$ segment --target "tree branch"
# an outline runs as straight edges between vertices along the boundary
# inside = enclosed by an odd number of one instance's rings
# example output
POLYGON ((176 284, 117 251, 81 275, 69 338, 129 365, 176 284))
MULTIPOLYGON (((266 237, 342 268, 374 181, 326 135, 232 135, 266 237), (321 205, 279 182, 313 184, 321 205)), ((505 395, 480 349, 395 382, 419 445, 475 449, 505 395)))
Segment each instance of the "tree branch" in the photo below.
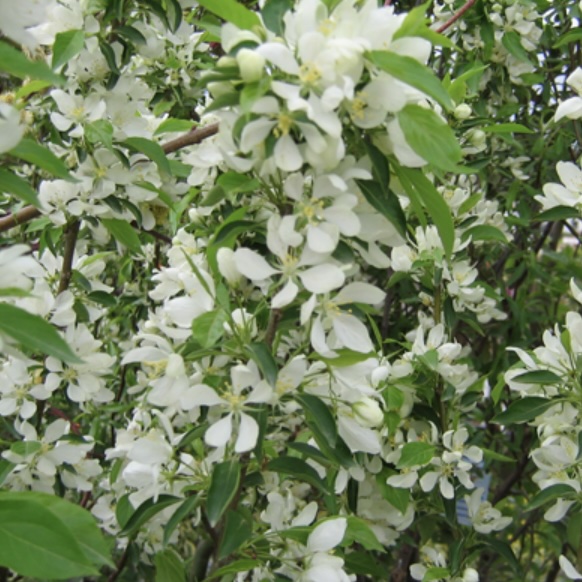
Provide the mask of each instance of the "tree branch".
POLYGON ((66 229, 65 240, 65 246, 63 256, 63 263, 57 295, 68 289, 72 275, 72 265, 76 242, 80 226, 80 220, 78 219, 68 225, 66 229))
POLYGON ((444 32, 466 13, 476 2, 476 0, 468 0, 454 15, 441 26, 437 30, 437 32, 440 33, 444 32))
MULTIPOLYGON (((199 143, 205 139, 214 135, 218 132, 219 126, 217 122, 203 127, 194 128, 185 134, 173 140, 168 142, 161 147, 166 154, 172 153, 190 145, 194 145, 199 143)), ((19 225, 26 223, 41 215, 41 211, 34 206, 26 206, 17 212, 0 218, 0 232, 4 232, 19 225)))

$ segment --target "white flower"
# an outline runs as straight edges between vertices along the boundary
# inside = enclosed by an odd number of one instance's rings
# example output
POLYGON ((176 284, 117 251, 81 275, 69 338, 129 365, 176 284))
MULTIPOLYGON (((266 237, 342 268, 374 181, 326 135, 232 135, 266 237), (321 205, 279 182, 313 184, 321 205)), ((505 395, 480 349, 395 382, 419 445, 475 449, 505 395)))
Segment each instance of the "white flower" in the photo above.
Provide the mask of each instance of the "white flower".
POLYGON ((92 122, 103 118, 106 110, 106 104, 95 94, 89 95, 86 99, 81 95, 71 94, 59 89, 51 91, 51 96, 58 106, 60 113, 55 112, 51 114, 51 120, 58 130, 64 132, 69 131, 74 126, 73 130, 68 134, 72 137, 82 137, 84 134, 83 124, 92 122))
POLYGON ((557 172, 562 183, 548 183, 543 186, 543 190, 544 194, 535 196, 536 200, 540 202, 545 210, 562 205, 566 206, 579 207, 582 203, 582 170, 575 164, 571 162, 558 162, 556 166, 557 172))
POLYGON ((215 447, 224 447, 230 439, 233 431, 233 417, 238 423, 238 433, 234 448, 235 452, 240 453, 252 450, 256 443, 258 437, 259 427, 254 418, 244 412, 245 405, 268 402, 272 395, 272 390, 265 380, 261 380, 256 366, 252 361, 246 365, 239 364, 231 368, 231 384, 225 386, 222 396, 218 395, 215 389, 203 384, 195 385, 191 391, 190 402, 194 405, 216 407, 216 411, 229 411, 227 415, 214 422, 206 432, 205 440, 208 445, 215 447), (250 392, 245 395, 244 390, 251 387, 250 392))
POLYGON ((264 72, 265 62, 266 64, 265 58, 257 52, 246 48, 241 48, 236 55, 236 60, 240 70, 241 78, 247 83, 251 83, 260 79, 264 72))
POLYGON ((563 102, 560 103, 555 113, 554 120, 558 121, 564 117, 567 117, 571 119, 578 119, 582 117, 582 68, 578 67, 566 80, 566 83, 578 93, 578 97, 572 97, 563 102))
POLYGON ((489 502, 483 500, 484 489, 478 488, 469 496, 465 496, 465 500, 467 504, 469 517, 474 528, 478 533, 488 534, 494 531, 499 531, 503 529, 512 522, 511 518, 502 516, 501 512, 493 508, 489 502))

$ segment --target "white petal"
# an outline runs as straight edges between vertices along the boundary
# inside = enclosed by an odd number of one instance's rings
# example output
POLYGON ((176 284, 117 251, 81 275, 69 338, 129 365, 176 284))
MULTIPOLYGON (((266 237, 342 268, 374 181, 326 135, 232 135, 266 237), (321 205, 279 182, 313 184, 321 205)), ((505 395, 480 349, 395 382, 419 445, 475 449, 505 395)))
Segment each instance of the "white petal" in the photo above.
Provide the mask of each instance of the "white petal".
POLYGON ((303 164, 303 159, 297 145, 289 135, 283 135, 277 142, 274 149, 274 157, 276 165, 281 169, 288 172, 293 172, 299 170, 303 164))
POLYGON ((242 453, 252 450, 255 446, 257 441, 259 430, 257 422, 250 416, 244 413, 241 413, 240 422, 238 433, 238 437, 235 444, 235 453, 242 453))
POLYGON ((325 223, 322 223, 318 225, 309 225, 307 231, 307 242, 309 247, 315 252, 324 254, 327 253, 332 253, 335 249, 339 240, 339 234, 337 226, 325 223))
POLYGON ((296 297, 298 292, 298 288, 296 284, 290 279, 289 279, 286 284, 272 299, 271 306, 276 309, 289 305, 296 297))
POLYGON ((299 72, 299 67, 290 49, 281 43, 275 42, 267 42, 259 46, 256 51, 284 72, 293 75, 297 75, 299 72))
POLYGON ((307 269, 298 275, 305 288, 312 293, 326 293, 341 286, 345 280, 345 274, 339 267, 329 264, 321 264, 307 269))
POLYGON ((559 563, 561 568, 564 573, 569 579, 574 580, 582 579, 582 575, 568 559, 562 554, 559 558, 559 563))
POLYGON ((205 433, 205 441, 209 446, 218 447, 216 448, 226 445, 232 433, 232 412, 211 426, 205 433))
POLYGON ((242 275, 254 281, 262 281, 278 273, 279 272, 268 264, 264 257, 263 257, 256 252, 245 248, 241 248, 234 252, 234 258, 237 269, 242 275))
POLYGON ((259 118, 259 119, 252 121, 245 126, 241 134, 240 147, 241 151, 245 153, 250 152, 257 144, 264 142, 267 137, 275 125, 275 122, 265 118, 259 118))
POLYGON ((344 537, 347 526, 347 520, 344 518, 336 518, 324 522, 317 526, 309 536, 307 543, 308 550, 313 553, 318 552, 326 552, 340 544, 344 537))
POLYGON ((363 427, 351 418, 340 416, 338 420, 338 430, 340 435, 352 452, 364 452, 372 454, 379 454, 381 451, 381 446, 379 436, 376 432, 368 428, 363 427))
POLYGON ((125 355, 121 362, 122 365, 138 362, 155 362, 166 359, 168 357, 168 353, 158 348, 151 346, 143 347, 132 349, 125 355))
POLYGON ((558 121, 564 117, 567 117, 571 119, 579 119, 582 115, 582 98, 578 97, 572 97, 559 104, 554 117, 554 121, 558 121))
POLYGON ((184 409, 188 410, 197 406, 210 406, 227 403, 227 402, 218 395, 213 388, 203 384, 198 384, 187 389, 181 398, 181 403, 184 409))
POLYGON ((365 353, 371 352, 374 348, 365 325, 355 317, 346 313, 341 313, 333 318, 333 328, 337 338, 343 346, 358 352, 365 353))
POLYGON ((370 284, 361 282, 354 282, 349 284, 340 291, 334 299, 334 302, 338 304, 351 303, 363 303, 373 305, 381 303, 384 299, 386 294, 378 288, 370 284))

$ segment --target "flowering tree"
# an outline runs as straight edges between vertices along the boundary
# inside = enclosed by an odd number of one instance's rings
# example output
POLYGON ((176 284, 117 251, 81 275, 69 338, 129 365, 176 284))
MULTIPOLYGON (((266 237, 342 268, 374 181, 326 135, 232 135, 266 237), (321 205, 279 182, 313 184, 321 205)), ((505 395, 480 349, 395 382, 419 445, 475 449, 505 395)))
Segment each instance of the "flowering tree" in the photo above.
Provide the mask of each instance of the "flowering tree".
POLYGON ((581 137, 582 97, 581 5, 572 0, 446 0, 420 4, 412 0, 136 0, 0 0, 0 411, 3 444, 0 465, 0 578, 186 581, 491 581, 582 579, 581 367, 582 363, 582 268, 577 257, 582 201, 581 137))

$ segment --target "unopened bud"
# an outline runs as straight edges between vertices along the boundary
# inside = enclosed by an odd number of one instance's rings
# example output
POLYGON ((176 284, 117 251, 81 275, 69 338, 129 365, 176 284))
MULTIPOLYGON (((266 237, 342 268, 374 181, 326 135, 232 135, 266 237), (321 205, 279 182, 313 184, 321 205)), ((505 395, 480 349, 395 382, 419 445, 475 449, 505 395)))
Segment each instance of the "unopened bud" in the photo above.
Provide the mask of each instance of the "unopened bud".
POLYGON ((365 397, 351 406, 357 421, 363 426, 370 428, 379 427, 384 421, 384 414, 377 401, 369 397, 365 397))
POLYGON ((486 133, 481 130, 476 129, 470 132, 468 138, 471 144, 476 147, 480 147, 485 143, 486 139, 486 133))
POLYGON ((472 110, 470 106, 466 103, 462 103, 455 108, 454 113, 455 118, 459 120, 465 120, 471 116, 472 110))
POLYGON ((265 58, 261 55, 254 51, 246 48, 242 48, 237 53, 236 60, 240 70, 241 77, 245 82, 250 83, 259 80, 263 75, 265 63, 265 58))

